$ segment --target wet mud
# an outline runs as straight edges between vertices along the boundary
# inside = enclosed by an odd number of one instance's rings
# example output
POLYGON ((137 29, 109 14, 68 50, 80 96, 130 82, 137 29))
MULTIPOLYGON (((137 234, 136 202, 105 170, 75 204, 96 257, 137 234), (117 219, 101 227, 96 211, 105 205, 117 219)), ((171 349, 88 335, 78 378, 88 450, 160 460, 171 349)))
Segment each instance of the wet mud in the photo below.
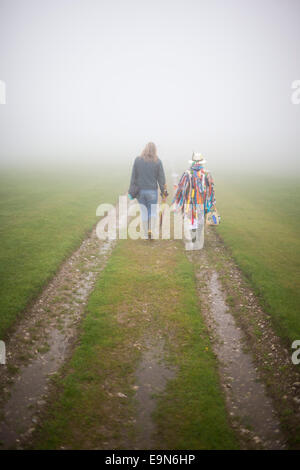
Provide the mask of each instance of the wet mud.
POLYGON ((216 340, 214 344, 214 350, 219 360, 221 374, 225 383, 227 405, 230 415, 238 420, 240 431, 257 445, 267 449, 281 449, 285 447, 285 441, 280 430, 280 423, 270 399, 266 394, 265 386, 260 380, 250 352, 245 352, 245 337, 240 327, 236 325, 234 318, 226 304, 217 273, 213 272, 208 284, 211 295, 210 311, 215 327, 216 340))
POLYGON ((95 228, 81 245, 63 265, 56 275, 29 309, 25 312, 16 329, 7 342, 7 364, 1 367, 0 383, 1 387, 1 402, 0 441, 2 449, 22 448, 22 443, 27 440, 34 431, 39 419, 39 414, 46 403, 51 377, 55 374, 70 355, 77 338, 79 324, 83 316, 88 297, 115 244, 114 240, 102 241, 98 239, 95 228))
POLYGON ((163 392, 168 381, 175 376, 175 370, 167 366, 164 361, 164 343, 161 337, 154 341, 145 340, 146 347, 139 365, 136 371, 136 384, 137 389, 136 394, 137 411, 136 424, 136 432, 137 436, 135 444, 135 449, 155 449, 155 424, 152 418, 152 414, 156 406, 156 395, 163 392))

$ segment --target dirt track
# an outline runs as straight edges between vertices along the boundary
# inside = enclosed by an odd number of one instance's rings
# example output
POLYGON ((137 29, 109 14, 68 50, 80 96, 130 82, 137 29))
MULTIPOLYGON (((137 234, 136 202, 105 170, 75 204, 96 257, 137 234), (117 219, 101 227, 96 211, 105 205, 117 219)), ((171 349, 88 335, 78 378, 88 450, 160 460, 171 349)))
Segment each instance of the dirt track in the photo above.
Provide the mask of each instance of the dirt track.
POLYGON ((99 240, 94 229, 81 245, 63 265, 57 274, 32 305, 27 309, 17 327, 7 341, 7 365, 1 367, 0 372, 1 387, 4 392, 1 396, 2 412, 3 419, 0 425, 0 440, 2 448, 21 447, 24 440, 28 439, 34 430, 38 421, 39 414, 47 400, 49 379, 58 371, 60 367, 69 357, 76 342, 78 327, 82 318, 88 297, 100 272, 104 268, 110 252, 114 245, 113 241, 104 242, 99 240))
MULTIPOLYGON (((195 264, 202 310, 210 329, 215 352, 220 362, 220 375, 231 421, 238 434, 242 448, 256 448, 279 449, 286 448, 287 442, 300 417, 298 398, 300 377, 291 366, 288 352, 273 331, 269 316, 263 311, 253 293, 212 228, 209 228, 204 251, 187 254, 190 261, 195 264), (225 305, 228 295, 235 299, 234 305, 225 305), (294 412, 286 416, 287 405, 294 412), (284 434, 279 420, 285 425, 284 434), (256 333, 257 328, 261 329, 261 334, 256 333)), ((94 229, 80 247, 63 265, 55 277, 27 311, 7 342, 8 360, 6 365, 0 369, 0 379, 3 392, 1 399, 3 421, 0 425, 0 440, 3 448, 23 448, 35 429, 41 412, 47 402, 50 378, 70 356, 77 339, 78 330, 89 294, 93 288, 97 277, 104 267, 115 242, 100 242, 94 229)), ((152 389, 162 390, 173 373, 163 365, 162 343, 151 341, 136 373, 139 385, 137 389, 139 439, 133 448, 151 448, 151 436, 153 432, 151 413, 156 405, 151 394, 152 389)))
POLYGON ((270 315, 263 309, 259 300, 214 229, 210 228, 206 230, 206 242, 204 251, 189 254, 191 261, 195 263, 199 294, 203 313, 209 326, 216 356, 218 357, 221 380, 226 398, 228 410, 239 435, 243 448, 249 448, 282 449, 290 447, 297 448, 297 444, 293 440, 297 430, 300 417, 300 375, 297 368, 291 363, 291 353, 275 333, 272 324, 270 315))

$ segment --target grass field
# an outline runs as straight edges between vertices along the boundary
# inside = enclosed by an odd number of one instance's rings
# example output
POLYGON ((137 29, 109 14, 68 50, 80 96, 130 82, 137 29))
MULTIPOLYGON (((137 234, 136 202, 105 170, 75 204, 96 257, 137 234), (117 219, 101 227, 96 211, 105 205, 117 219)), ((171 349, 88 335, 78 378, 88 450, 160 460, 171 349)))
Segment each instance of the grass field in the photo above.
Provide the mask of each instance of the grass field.
POLYGON ((114 184, 111 176, 113 169, 96 169, 73 169, 29 171, 2 172, 0 181, 0 339, 13 323, 18 315, 37 294, 56 271, 63 260, 79 245, 80 241, 96 221, 96 208, 100 202, 115 202, 119 193, 127 189, 127 178, 122 179, 121 172, 114 171, 114 184))
MULTIPOLYGON (((57 382, 57 394, 35 441, 38 448, 93 448, 98 447, 127 448, 136 439, 134 421, 136 406, 134 396, 135 372, 146 344, 145 339, 163 337, 165 346, 165 360, 176 369, 176 376, 168 382, 164 393, 157 397, 157 406, 153 416, 156 426, 156 447, 179 449, 226 449, 239 447, 228 420, 223 395, 220 388, 216 359, 212 352, 206 328, 200 313, 192 264, 187 261, 182 241, 158 241, 145 251, 144 241, 123 240, 118 243, 89 300, 86 315, 82 323, 78 346, 57 382), (126 400, 120 400, 119 392, 126 396, 126 400)), ((118 195, 128 188, 128 169, 120 169, 118 174, 109 169, 62 172, 31 171, 2 174, 0 196, 0 333, 1 339, 60 266, 62 262, 77 246, 96 221, 96 207, 102 202, 115 202, 118 195)), ((300 338, 299 295, 299 183, 296 179, 217 177, 216 182, 217 205, 222 217, 218 232, 271 315, 277 332, 287 342, 300 338)))
MULTIPOLYGON (((112 169, 100 170, 94 171, 45 171, 7 172, 1 174, 0 208, 0 337, 12 325, 16 317, 37 294, 45 283, 55 272, 62 261, 77 245, 96 220, 95 210, 100 201, 114 201, 119 193, 127 189, 128 175, 124 178, 120 169, 112 185, 112 169)), ((216 181, 217 204, 222 216, 222 223, 219 232, 238 263, 259 294, 272 315, 278 333, 289 341, 300 338, 299 293, 299 211, 300 187, 299 180, 267 177, 239 178, 231 176, 229 180, 220 176, 216 181)))
POLYGON ((300 242, 299 238, 300 222, 299 214, 300 200, 300 180, 295 178, 255 177, 250 178, 233 176, 226 179, 221 177, 216 180, 216 188, 217 206, 222 217, 222 222, 218 230, 239 265, 252 284, 264 303, 267 310, 272 316, 277 333, 287 341, 290 346, 291 341, 300 338, 300 317, 299 313, 300 295, 299 271, 300 265, 300 242))

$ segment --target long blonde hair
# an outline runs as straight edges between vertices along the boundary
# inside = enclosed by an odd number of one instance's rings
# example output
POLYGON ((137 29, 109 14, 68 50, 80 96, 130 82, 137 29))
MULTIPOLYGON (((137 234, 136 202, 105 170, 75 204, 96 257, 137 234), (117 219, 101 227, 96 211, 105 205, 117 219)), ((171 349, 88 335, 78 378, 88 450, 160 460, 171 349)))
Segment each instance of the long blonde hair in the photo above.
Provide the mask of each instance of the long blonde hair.
POLYGON ((151 161, 151 160, 156 162, 158 159, 156 145, 152 142, 148 142, 141 154, 141 157, 145 159, 146 160, 151 161))

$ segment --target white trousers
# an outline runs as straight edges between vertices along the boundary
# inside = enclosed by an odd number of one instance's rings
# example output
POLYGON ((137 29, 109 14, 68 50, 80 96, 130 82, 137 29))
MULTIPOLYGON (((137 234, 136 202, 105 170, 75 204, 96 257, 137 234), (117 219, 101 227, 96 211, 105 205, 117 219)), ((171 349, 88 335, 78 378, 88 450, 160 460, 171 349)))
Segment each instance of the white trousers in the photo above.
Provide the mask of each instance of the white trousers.
POLYGON ((197 225, 192 228, 190 221, 186 218, 184 220, 185 248, 187 251, 194 250, 199 250, 203 248, 204 244, 204 235, 205 223, 205 219, 201 220, 201 223, 198 222, 197 225))

